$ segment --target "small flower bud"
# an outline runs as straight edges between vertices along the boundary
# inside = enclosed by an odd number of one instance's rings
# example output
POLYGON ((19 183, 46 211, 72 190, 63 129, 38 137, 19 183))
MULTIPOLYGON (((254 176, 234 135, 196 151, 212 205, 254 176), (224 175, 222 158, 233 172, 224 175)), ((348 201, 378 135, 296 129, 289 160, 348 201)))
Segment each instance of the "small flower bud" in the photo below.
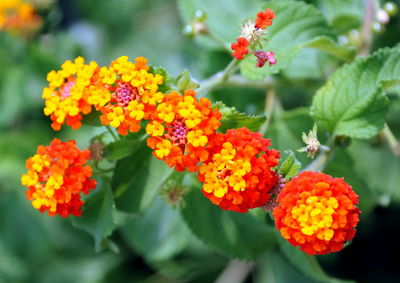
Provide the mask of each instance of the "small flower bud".
POLYGON ((388 2, 386 3, 385 3, 384 7, 383 7, 386 12, 392 17, 396 16, 398 12, 398 7, 396 3, 392 2, 388 2))
POLYGON ((306 147, 301 148, 297 151, 300 152, 307 152, 307 157, 311 158, 313 159, 320 150, 321 149, 326 150, 330 149, 329 148, 320 144, 317 137, 317 126, 318 125, 314 124, 313 129, 307 134, 303 132, 302 137, 302 138, 305 144, 306 142, 306 147))
POLYGON ((202 10, 197 10, 195 13, 195 20, 198 22, 205 22, 207 20, 207 16, 205 12, 202 10))
POLYGON ((96 140, 91 144, 89 148, 90 152, 90 159, 91 159, 96 162, 101 161, 103 157, 104 153, 104 146, 102 142, 98 140, 96 140))
POLYGON ((388 12, 382 9, 379 9, 376 14, 376 17, 379 23, 382 24, 387 24, 389 22, 390 18, 388 13, 386 13, 388 12))

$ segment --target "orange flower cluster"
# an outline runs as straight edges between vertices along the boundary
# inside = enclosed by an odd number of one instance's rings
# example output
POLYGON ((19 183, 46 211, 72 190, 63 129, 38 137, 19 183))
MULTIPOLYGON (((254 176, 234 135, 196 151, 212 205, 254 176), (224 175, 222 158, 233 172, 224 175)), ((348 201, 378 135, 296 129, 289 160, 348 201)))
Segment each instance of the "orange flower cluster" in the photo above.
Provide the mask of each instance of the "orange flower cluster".
POLYGON ((81 216, 81 208, 84 202, 81 199, 81 193, 88 194, 90 190, 95 188, 97 182, 90 178, 92 174, 92 170, 90 166, 85 166, 90 155, 90 151, 86 150, 81 151, 77 147, 75 141, 62 142, 56 138, 47 146, 39 146, 35 155, 27 160, 26 165, 29 171, 21 177, 21 183, 29 189, 26 193, 28 199, 32 201, 33 207, 43 212, 48 210, 48 214, 51 216, 58 214, 63 217, 70 215, 81 216))
POLYGON ((153 154, 156 158, 164 160, 170 167, 175 167, 176 170, 181 171, 187 169, 194 172, 198 169, 197 163, 204 161, 208 158, 208 153, 206 146, 211 135, 215 134, 217 128, 220 126, 221 114, 218 109, 212 109, 210 100, 203 98, 199 100, 195 97, 196 92, 192 90, 186 90, 183 95, 174 91, 164 96, 162 101, 151 115, 151 121, 147 124, 146 131, 151 137, 147 141, 148 146, 154 150, 153 154))
POLYGON ((360 210, 355 206, 358 202, 358 197, 351 187, 341 178, 334 178, 328 175, 321 173, 306 171, 289 181, 285 186, 279 195, 277 201, 280 204, 274 209, 273 214, 277 228, 283 237, 289 241, 292 245, 299 247, 308 254, 312 255, 317 254, 317 255, 340 251, 344 246, 345 243, 353 238, 356 232, 355 228, 359 220, 360 210))
POLYGON ((111 63, 110 67, 102 67, 100 71, 100 80, 111 95, 111 99, 104 107, 99 108, 102 113, 101 120, 104 125, 110 125, 116 128, 121 135, 126 135, 130 132, 137 132, 140 128, 139 122, 143 119, 148 119, 148 114, 155 110, 157 103, 161 102, 163 98, 163 94, 158 91, 158 87, 163 81, 162 75, 149 73, 149 66, 147 66, 147 59, 140 57, 136 58, 136 63, 129 62, 127 56, 122 56, 111 63))
POLYGON ((96 62, 92 62, 88 65, 84 64, 84 59, 80 57, 76 58, 74 62, 66 61, 62 66, 62 70, 48 72, 47 79, 50 85, 44 89, 42 97, 46 100, 44 111, 45 115, 50 116, 53 122, 51 127, 55 130, 59 130, 64 123, 75 129, 81 128, 82 115, 90 114, 93 107, 102 113, 101 122, 105 125, 110 125, 116 128, 121 135, 126 135, 130 132, 137 132, 140 128, 140 121, 147 118, 148 114, 156 109, 156 104, 162 101, 163 94, 157 90, 163 80, 163 76, 149 72, 149 67, 145 58, 141 57, 136 58, 136 63, 129 62, 125 55, 113 61, 108 67, 99 67, 96 62))
POLYGON ((234 52, 232 54, 235 59, 240 60, 244 59, 244 55, 251 53, 253 55, 257 58, 256 67, 263 67, 267 61, 270 66, 276 63, 275 53, 271 51, 267 52, 260 50, 256 51, 255 49, 259 46, 261 46, 261 41, 263 41, 266 33, 265 28, 272 25, 272 19, 276 18, 273 11, 267 8, 266 10, 258 13, 255 22, 251 20, 246 21, 242 26, 240 31, 240 35, 237 39, 237 42, 231 44, 231 48, 234 52))
POLYGON ((24 2, 20 0, 0 0, 0 31, 8 31, 15 34, 29 35, 31 33, 37 30, 41 25, 42 20, 36 13, 36 9, 32 4, 24 2))
MULTIPOLYGON (((66 124, 74 129, 77 129, 81 127, 82 114, 86 115, 91 112, 91 108, 89 96, 92 96, 92 89, 90 88, 94 74, 99 71, 97 63, 91 61, 89 65, 86 65, 82 57, 77 57, 73 63, 69 59, 62 65, 61 70, 49 72, 47 76, 48 86, 44 88, 42 96, 45 100, 44 114, 50 117, 53 123, 51 125, 54 130, 59 130, 63 124, 66 124)), ((107 96, 102 103, 107 102, 107 96)))
POLYGON ((272 149, 267 149, 270 145, 270 140, 261 137, 261 134, 252 132, 246 128, 228 130, 225 134, 216 134, 210 138, 208 147, 209 157, 200 165, 198 176, 199 181, 203 183, 203 192, 205 196, 225 210, 229 210, 243 213, 248 211, 248 209, 259 207, 263 205, 271 198, 269 193, 278 180, 277 175, 272 169, 278 165, 279 151, 272 149))

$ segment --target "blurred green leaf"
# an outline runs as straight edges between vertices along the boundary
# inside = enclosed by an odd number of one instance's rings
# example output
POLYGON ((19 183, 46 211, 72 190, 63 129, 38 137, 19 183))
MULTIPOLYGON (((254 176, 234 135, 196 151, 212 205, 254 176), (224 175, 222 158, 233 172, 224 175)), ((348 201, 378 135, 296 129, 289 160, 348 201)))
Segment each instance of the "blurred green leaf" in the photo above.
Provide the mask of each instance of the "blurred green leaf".
POLYGON ((301 169, 301 163, 297 160, 295 155, 293 151, 291 150, 285 150, 287 151, 283 152, 287 154, 287 156, 279 166, 278 169, 280 175, 288 181, 297 175, 301 169))
POLYGON ((383 206, 388 206, 392 201, 398 203, 400 202, 400 186, 399 188, 400 180, 400 158, 395 156, 388 146, 370 146, 367 142, 355 141, 348 149, 348 151, 352 157, 354 164, 354 169, 365 181, 374 194, 374 200, 379 204, 383 206))
POLYGON ((191 230, 197 237, 207 245, 233 258, 248 259, 256 259, 263 253, 272 247, 275 243, 273 228, 251 216, 251 215, 222 210, 219 206, 213 204, 204 196, 199 188, 195 187, 192 192, 188 193, 185 198, 185 206, 182 210, 183 217, 191 230))
POLYGON ((112 234, 116 226, 114 219, 115 206, 113 196, 109 184, 110 180, 106 178, 99 179, 99 181, 95 190, 89 193, 89 195, 85 199, 85 203, 83 207, 83 213, 81 217, 75 217, 71 219, 74 226, 87 232, 92 235, 95 241, 95 247, 97 251, 99 251, 101 242, 112 234))
POLYGON ((108 160, 113 161, 121 159, 126 157, 132 154, 139 148, 143 146, 144 140, 146 136, 142 133, 136 133, 134 134, 130 134, 126 137, 122 137, 120 140, 114 141, 106 145, 105 152, 105 156, 108 160))
POLYGON ((354 62, 344 66, 336 71, 323 87, 314 96, 311 113, 319 124, 327 128, 335 135, 344 135, 356 138, 369 138, 377 134, 383 127, 388 109, 388 99, 383 93, 382 89, 399 80, 400 76, 400 47, 391 49, 382 49, 367 58, 359 58, 354 62))
POLYGON ((262 124, 267 120, 266 116, 262 115, 257 116, 255 115, 250 115, 243 113, 239 112, 233 107, 227 107, 223 102, 218 102, 213 105, 218 109, 219 109, 222 114, 221 126, 217 129, 221 132, 224 132, 229 129, 235 129, 245 127, 253 131, 257 131, 262 124))
POLYGON ((325 273, 319 264, 315 256, 311 256, 292 246, 292 245, 279 235, 278 236, 278 242, 280 249, 290 263, 292 264, 301 272, 307 277, 317 282, 326 283, 349 283, 354 281, 341 280, 331 277, 325 273))
POLYGON ((309 47, 319 49, 345 60, 351 60, 355 54, 354 50, 341 46, 337 45, 332 29, 327 24, 321 13, 313 6, 300 1, 271 1, 265 5, 275 12, 276 17, 273 21, 273 25, 268 30, 267 40, 263 44, 263 50, 274 52, 277 60, 277 64, 270 67, 256 68, 256 56, 248 56, 241 62, 241 72, 244 77, 253 80, 260 80, 267 76, 278 72, 282 69, 287 67, 291 62, 299 53, 303 47, 309 47))
POLYGON ((92 111, 92 112, 87 115, 83 115, 82 122, 83 125, 93 126, 98 127, 105 126, 101 123, 100 116, 102 115, 101 112, 93 110, 92 111))
POLYGON ((168 167, 164 162, 154 158, 151 153, 151 149, 148 148, 144 142, 143 142, 133 154, 123 159, 117 161, 112 181, 112 187, 114 192, 117 209, 130 213, 138 213, 144 211, 152 202, 159 188, 163 183, 172 173, 173 169, 168 167))
POLYGON ((319 0, 320 5, 323 13, 332 27, 336 29, 338 32, 343 33, 348 31, 352 29, 358 28, 361 24, 363 16, 364 10, 363 5, 363 1, 359 0, 319 0))
POLYGON ((133 250, 145 257, 149 261, 160 261, 167 260, 179 253, 185 248, 188 242, 189 232, 178 211, 173 209, 164 202, 157 198, 149 208, 145 210, 142 215, 131 217, 123 224, 122 231, 123 235, 128 243, 132 246, 133 250))

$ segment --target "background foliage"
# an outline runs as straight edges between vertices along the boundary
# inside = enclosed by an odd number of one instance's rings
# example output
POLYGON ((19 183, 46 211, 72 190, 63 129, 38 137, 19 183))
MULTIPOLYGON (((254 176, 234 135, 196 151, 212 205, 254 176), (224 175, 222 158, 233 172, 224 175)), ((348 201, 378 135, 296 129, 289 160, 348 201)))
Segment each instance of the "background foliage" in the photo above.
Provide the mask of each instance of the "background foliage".
MULTIPOLYGON (((400 48, 395 46, 400 40, 400 16, 396 15, 380 33, 373 33, 371 52, 384 48, 370 57, 354 59, 361 42, 359 31, 364 20, 364 1, 352 0, 267 1, 257 0, 149 0, 58 1, 52 9, 42 12, 47 21, 39 34, 31 43, 3 32, 0 36, 0 282, 191 282, 211 282, 219 276, 232 258, 251 260, 255 264, 247 282, 341 282, 336 277, 365 282, 397 282, 400 275, 396 260, 400 251, 398 243, 400 213, 400 159, 393 154, 380 132, 385 121, 400 139, 400 89, 395 85, 400 77, 400 48), (99 187, 88 196, 84 217, 71 219, 50 218, 33 209, 26 199, 18 178, 25 170, 25 159, 34 154, 37 144, 47 144, 55 136, 65 140, 75 138, 81 148, 89 147, 91 137, 103 133, 104 128, 84 126, 76 132, 66 128, 56 134, 51 130, 48 118, 43 115, 41 93, 47 73, 65 61, 80 55, 104 65, 122 55, 147 57, 152 65, 164 67, 175 78, 186 68, 200 82, 226 67, 232 56, 221 46, 203 35, 192 39, 183 36, 181 31, 199 9, 205 11, 210 31, 227 46, 235 40, 241 22, 266 5, 274 9, 278 16, 263 47, 276 53, 278 64, 270 68, 255 69, 253 59, 247 58, 239 70, 245 79, 260 80, 242 85, 232 79, 206 94, 213 101, 221 101, 218 106, 224 114, 224 127, 246 126, 254 130, 261 128, 276 148, 283 150, 302 148, 301 133, 310 130, 315 120, 326 130, 351 137, 351 144, 336 150, 325 171, 334 176, 344 176, 360 196, 361 219, 355 241, 340 253, 316 257, 310 257, 287 244, 276 232, 271 219, 258 208, 245 215, 220 210, 203 197, 193 176, 187 175, 183 181, 188 190, 181 207, 175 208, 166 202, 162 190, 173 176, 172 170, 163 163, 151 157, 143 141, 134 135, 108 145, 106 151, 108 162, 116 162, 116 173, 99 180, 99 187), (273 109, 266 109, 265 100, 267 90, 280 99, 273 109), (236 111, 254 115, 249 118, 236 111)), ((309 161, 304 154, 295 154, 305 167, 309 161)), ((329 138, 320 130, 321 141, 329 138)))

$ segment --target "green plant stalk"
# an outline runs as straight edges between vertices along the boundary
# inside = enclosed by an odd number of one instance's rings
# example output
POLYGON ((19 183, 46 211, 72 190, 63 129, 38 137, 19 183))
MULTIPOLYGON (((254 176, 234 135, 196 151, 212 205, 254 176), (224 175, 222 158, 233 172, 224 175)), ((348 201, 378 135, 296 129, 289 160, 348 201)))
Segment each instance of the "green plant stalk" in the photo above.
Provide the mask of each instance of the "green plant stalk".
POLYGON ((396 156, 400 156, 400 143, 396 138, 391 130, 387 124, 386 123, 382 132, 384 136, 387 141, 393 152, 396 156))
POLYGON ((109 125, 107 125, 105 126, 107 130, 111 135, 114 139, 116 141, 120 140, 119 139, 115 133, 114 132, 109 125))

